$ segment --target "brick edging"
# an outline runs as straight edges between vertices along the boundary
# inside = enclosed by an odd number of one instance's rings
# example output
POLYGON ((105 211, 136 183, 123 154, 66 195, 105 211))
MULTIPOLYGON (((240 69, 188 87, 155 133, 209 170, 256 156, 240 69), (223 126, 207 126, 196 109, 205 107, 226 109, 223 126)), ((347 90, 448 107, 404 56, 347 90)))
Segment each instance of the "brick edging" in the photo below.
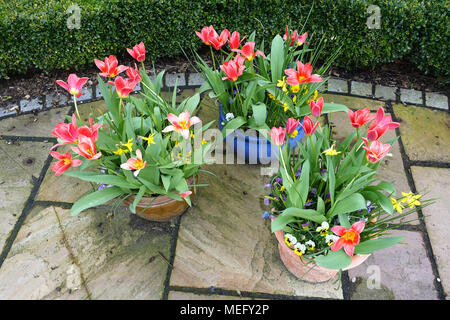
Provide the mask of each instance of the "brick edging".
MULTIPOLYGON (((355 81, 339 78, 331 77, 326 85, 326 93, 334 93, 363 98, 375 100, 389 101, 411 105, 430 108, 450 112, 449 93, 435 92, 427 92, 423 90, 408 89, 397 87, 385 86, 372 83, 355 81)), ((34 113, 47 110, 54 108, 67 106, 73 104, 67 94, 63 93, 55 92, 48 94, 21 100, 18 104, 10 104, 4 109, 0 109, 0 120, 7 118, 29 113, 34 113)), ((196 88, 200 87, 204 82, 201 73, 187 73, 164 74, 163 83, 163 90, 168 90, 174 87, 176 79, 180 90, 196 88)), ((79 104, 89 103, 101 99, 101 94, 96 86, 92 86, 83 88, 83 95, 77 100, 79 104)), ((135 93, 140 92, 140 85, 139 83, 135 93)))

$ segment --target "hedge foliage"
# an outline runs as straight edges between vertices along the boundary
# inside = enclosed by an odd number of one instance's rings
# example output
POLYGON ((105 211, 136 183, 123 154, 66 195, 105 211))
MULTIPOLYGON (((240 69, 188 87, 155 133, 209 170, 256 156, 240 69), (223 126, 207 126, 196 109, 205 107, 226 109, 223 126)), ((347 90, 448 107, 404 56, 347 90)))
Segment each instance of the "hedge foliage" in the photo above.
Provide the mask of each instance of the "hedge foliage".
POLYGON ((112 54, 127 56, 126 49, 141 41, 145 43, 151 59, 176 56, 182 53, 182 49, 197 49, 203 45, 193 32, 211 24, 218 30, 226 28, 248 34, 256 30, 258 39, 264 39, 266 44, 277 34, 283 34, 285 25, 307 31, 317 39, 324 36, 327 40, 323 55, 330 54, 337 46, 344 45, 336 64, 351 69, 373 67, 405 57, 410 59, 424 72, 449 78, 449 6, 446 0, 233 0, 35 0, 0 0, 0 78, 9 74, 24 73, 31 68, 46 70, 59 69, 76 69, 93 63, 93 59, 112 54), (76 2, 81 11, 81 29, 71 29, 67 28, 67 20, 72 14, 66 10, 76 2), (380 9, 381 29, 369 29, 366 24, 372 13, 368 12, 369 5, 377 5, 380 9))

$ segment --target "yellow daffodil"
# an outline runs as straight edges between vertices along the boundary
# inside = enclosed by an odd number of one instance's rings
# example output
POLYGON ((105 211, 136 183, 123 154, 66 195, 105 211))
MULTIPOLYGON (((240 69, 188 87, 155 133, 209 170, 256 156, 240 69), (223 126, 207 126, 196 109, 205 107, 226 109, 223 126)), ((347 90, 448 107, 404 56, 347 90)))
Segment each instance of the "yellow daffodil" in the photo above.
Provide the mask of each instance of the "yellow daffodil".
POLYGON ((121 143, 121 146, 124 147, 128 148, 129 152, 132 152, 132 147, 133 143, 132 142, 133 138, 130 138, 127 143, 121 143))
POLYGON ((397 200, 391 197, 391 201, 393 205, 394 211, 395 209, 398 213, 402 213, 402 212, 404 208, 404 206, 400 203, 402 202, 397 202, 397 200))
POLYGON ((287 112, 285 111, 289 110, 289 105, 288 107, 287 103, 283 103, 284 112, 287 112))
POLYGON ((281 192, 283 192, 285 190, 285 186, 281 186, 280 191, 281 192))
POLYGON ((294 139, 298 134, 298 132, 299 131, 295 130, 290 134, 289 133, 290 138, 294 139))
POLYGON ((121 154, 125 154, 129 152, 127 149, 123 149, 119 147, 116 151, 113 151, 113 153, 120 156, 121 154))
POLYGON ((287 89, 287 85, 285 81, 286 76, 284 76, 282 80, 278 80, 277 83, 277 87, 282 88, 283 93, 288 91, 287 89))
POLYGON ((154 139, 154 137, 155 133, 150 134, 148 137, 142 137, 142 141, 143 140, 147 141, 148 144, 155 144, 154 139))
POLYGON ((193 140, 195 137, 195 136, 193 132, 190 132, 190 136, 193 140))
POLYGON ((335 148, 335 144, 334 143, 331 147, 331 148, 328 149, 323 152, 325 155, 332 156, 339 155, 337 154, 342 153, 337 151, 333 148, 335 148))
POLYGON ((208 142, 204 139, 202 139, 202 145, 206 144, 208 142))
POLYGON ((299 92, 300 88, 300 86, 299 85, 295 85, 291 87, 291 92, 296 94, 297 93, 299 92))
POLYGON ((292 98, 292 100, 295 104, 296 102, 297 97, 295 94, 292 98))
POLYGON ((402 192, 403 199, 402 197, 401 202, 408 203, 408 205, 411 209, 412 208, 415 206, 421 205, 421 202, 417 199, 420 199, 422 195, 419 194, 415 195, 411 192, 407 193, 402 192))

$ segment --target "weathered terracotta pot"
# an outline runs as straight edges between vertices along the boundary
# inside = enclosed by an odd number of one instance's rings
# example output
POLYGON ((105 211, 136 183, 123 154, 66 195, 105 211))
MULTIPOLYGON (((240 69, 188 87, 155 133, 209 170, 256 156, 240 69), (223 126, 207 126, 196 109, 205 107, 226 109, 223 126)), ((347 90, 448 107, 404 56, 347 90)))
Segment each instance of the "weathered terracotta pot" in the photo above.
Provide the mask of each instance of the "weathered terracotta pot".
MULTIPOLYGON (((181 215, 188 207, 188 203, 184 200, 178 201, 170 197, 165 195, 154 197, 143 197, 136 207, 136 214, 141 217, 148 220, 153 221, 166 221, 170 220, 175 217, 181 215)), ((135 196, 136 195, 132 195, 124 200, 125 205, 129 205, 134 202, 135 196)), ((194 189, 192 186, 189 190, 193 192, 190 196, 191 202, 195 196, 194 189)), ((187 179, 187 184, 192 184, 193 179, 192 177, 187 179)))
MULTIPOLYGON (((336 270, 324 268, 303 257, 300 258, 294 251, 288 248, 283 239, 283 231, 280 230, 274 233, 278 241, 278 247, 281 259, 288 270, 294 275, 300 279, 309 282, 315 283, 324 282, 329 280, 336 276, 339 270, 336 270)), ((347 270, 356 267, 364 262, 370 255, 359 255, 355 254, 350 265, 342 270, 347 270)))

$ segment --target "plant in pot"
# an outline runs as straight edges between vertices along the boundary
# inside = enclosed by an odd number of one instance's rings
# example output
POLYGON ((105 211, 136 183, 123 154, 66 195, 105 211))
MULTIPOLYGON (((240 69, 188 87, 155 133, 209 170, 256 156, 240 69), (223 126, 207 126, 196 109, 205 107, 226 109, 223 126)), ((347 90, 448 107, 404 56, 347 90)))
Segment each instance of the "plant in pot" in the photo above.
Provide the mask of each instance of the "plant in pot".
POLYGON ((263 217, 272 219, 271 228, 277 239, 281 259, 289 271, 301 279, 312 282, 320 282, 329 280, 339 272, 360 265, 373 251, 386 248, 400 242, 402 237, 389 236, 389 231, 409 222, 407 217, 417 210, 417 206, 425 207, 431 203, 433 199, 423 200, 421 195, 403 192, 400 198, 391 182, 377 180, 376 175, 380 160, 387 155, 396 138, 384 143, 380 141, 385 132, 399 126, 380 107, 374 116, 368 108, 355 111, 348 110, 349 120, 355 130, 341 142, 332 140, 330 125, 320 126, 318 119, 321 110, 311 110, 312 116, 305 116, 302 126, 307 137, 294 149, 289 148, 285 138, 295 126, 296 119, 288 119, 288 123, 295 122, 287 127, 272 128, 270 132, 271 140, 280 150, 280 168, 265 187, 270 191, 263 202, 272 208, 264 213, 263 217))
MULTIPOLYGON (((239 158, 244 158, 247 163, 267 163, 277 158, 278 150, 271 145, 266 134, 268 128, 285 125, 285 119, 291 116, 299 119, 303 117, 310 101, 316 100, 320 90, 323 90, 326 79, 323 75, 337 55, 338 51, 328 59, 313 74, 313 67, 316 63, 320 52, 320 47, 324 40, 318 41, 318 49, 314 50, 310 48, 310 43, 306 41, 307 33, 300 35, 297 30, 289 31, 287 27, 283 38, 279 35, 275 36, 270 47, 270 53, 266 56, 264 52, 264 42, 255 48, 255 33, 241 39, 240 34, 235 30, 232 34, 226 29, 219 35, 211 25, 196 33, 203 42, 211 48, 212 68, 198 56, 198 64, 206 80, 201 90, 209 91, 209 96, 217 101, 219 108, 219 127, 222 131, 227 146, 236 152, 239 158), (224 50, 228 41, 229 52, 224 50)), ((304 135, 301 125, 296 128, 296 133, 289 138, 293 147, 304 135)), ((330 112, 329 105, 324 105, 323 113, 330 112)))
MULTIPOLYGON (((71 215, 75 215, 88 208, 103 204, 116 198, 114 208, 123 202, 128 205, 131 211, 146 219, 160 221, 167 220, 184 212, 199 186, 197 176, 201 166, 205 161, 203 156, 209 144, 201 138, 203 133, 214 121, 202 126, 200 119, 194 115, 199 104, 200 96, 196 94, 176 104, 176 85, 171 101, 166 101, 161 94, 163 72, 159 73, 152 82, 146 73, 143 65, 141 69, 122 66, 118 66, 117 60, 113 55, 103 61, 95 60, 102 72, 98 77, 98 85, 108 109, 95 118, 89 117, 89 124, 85 124, 80 117, 76 100, 81 94, 81 89, 88 78, 79 78, 73 74, 69 76, 68 83, 61 81, 57 82, 73 95, 76 112, 69 118, 69 123, 59 123, 52 132, 60 142, 51 149, 67 144, 71 147, 70 151, 63 154, 51 150, 51 155, 60 160, 51 167, 57 176, 62 174, 97 184, 96 190, 75 202, 71 209, 71 215), (131 95, 139 81, 142 89, 139 97, 131 95), (128 79, 117 75, 125 71, 128 79), (104 82, 101 77, 105 77, 108 81, 104 82), (75 169, 67 171, 71 166, 75 169)), ((142 43, 129 51, 139 62, 145 60, 145 49, 142 43), (134 56, 135 51, 141 54, 134 56)))

